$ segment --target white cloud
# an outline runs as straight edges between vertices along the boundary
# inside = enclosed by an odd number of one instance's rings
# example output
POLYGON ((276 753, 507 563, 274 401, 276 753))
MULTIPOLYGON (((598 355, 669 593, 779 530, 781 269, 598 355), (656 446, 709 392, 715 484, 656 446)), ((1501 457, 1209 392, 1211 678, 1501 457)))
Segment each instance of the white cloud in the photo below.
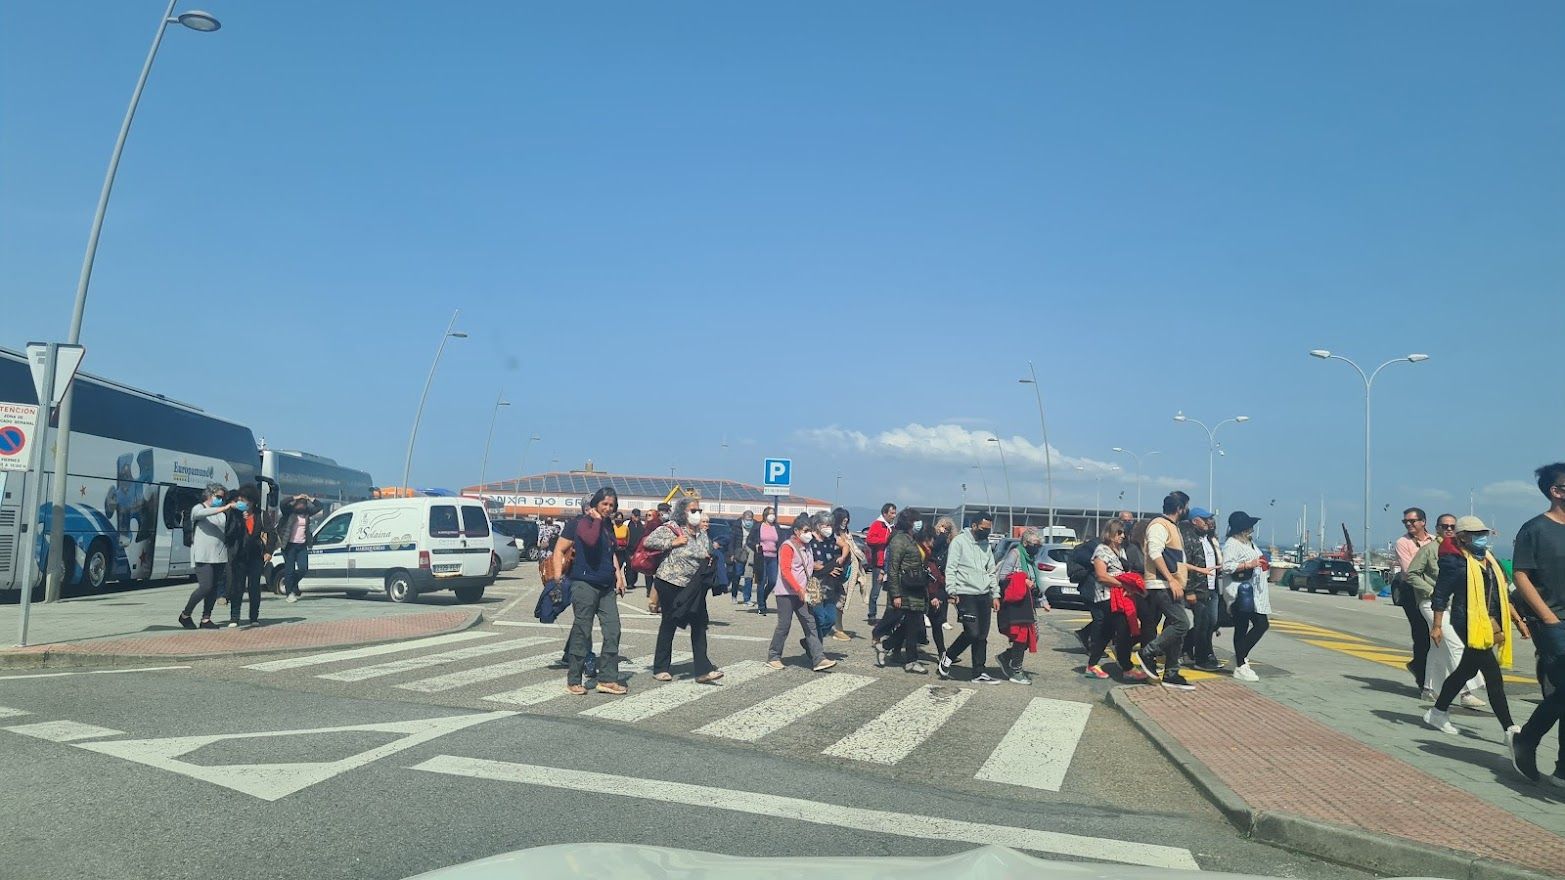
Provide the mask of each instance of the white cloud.
MULTIPOLYGON (((936 425, 910 424, 872 434, 836 426, 808 429, 798 432, 801 439, 826 448, 920 460, 965 465, 980 461, 987 467, 999 467, 1002 446, 1006 464, 1014 470, 1042 470, 1045 466, 1044 446, 1022 436, 999 437, 999 445, 989 440, 996 435, 989 431, 973 430, 956 423, 946 422, 936 425)), ((1095 479, 1100 476, 1130 477, 1122 470, 1116 470, 1116 462, 1068 455, 1051 446, 1052 469, 1056 482, 1095 479)), ((1157 489, 1190 488, 1191 481, 1177 478, 1146 475, 1143 480, 1144 487, 1157 489)))
POLYGON ((1477 493, 1482 500, 1498 504, 1523 504, 1534 502, 1541 506, 1546 502, 1535 483, 1521 480, 1505 480, 1483 486, 1477 493))

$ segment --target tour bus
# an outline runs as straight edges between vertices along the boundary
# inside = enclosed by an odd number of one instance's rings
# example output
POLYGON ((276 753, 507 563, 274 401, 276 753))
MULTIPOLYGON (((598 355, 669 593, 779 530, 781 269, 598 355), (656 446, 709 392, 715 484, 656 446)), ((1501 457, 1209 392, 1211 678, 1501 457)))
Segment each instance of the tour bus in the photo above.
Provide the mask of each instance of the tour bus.
MULTIPOLYGON (((189 549, 182 540, 186 516, 202 497, 206 483, 217 481, 231 488, 258 479, 256 440, 250 428, 209 415, 196 407, 81 372, 75 381, 64 540, 67 584, 97 589, 112 581, 143 581, 193 575, 189 549)), ((0 590, 18 590, 27 582, 39 584, 46 559, 50 485, 55 478, 52 454, 48 457, 36 517, 27 517, 22 508, 28 474, 10 471, 0 501, 0 590), (18 570, 23 540, 36 541, 38 566, 30 573, 18 570)), ((25 355, 0 347, 0 402, 36 404, 36 394, 25 355)), ((52 451, 54 430, 52 423, 44 449, 52 451)))
POLYGON ((269 485, 276 487, 277 493, 284 502, 299 494, 309 495, 322 505, 323 511, 312 524, 312 528, 325 517, 344 505, 370 499, 373 493, 372 477, 369 473, 344 466, 330 458, 294 450, 271 450, 263 447, 260 454, 260 474, 269 485))

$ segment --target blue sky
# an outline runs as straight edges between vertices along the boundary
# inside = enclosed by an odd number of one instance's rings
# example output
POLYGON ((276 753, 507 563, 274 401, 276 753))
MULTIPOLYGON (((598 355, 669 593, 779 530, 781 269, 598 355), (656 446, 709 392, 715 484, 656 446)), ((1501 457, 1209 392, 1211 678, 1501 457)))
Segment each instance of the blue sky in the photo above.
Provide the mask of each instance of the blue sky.
MULTIPOLYGON (((1564 455, 1550 338, 1565 275, 1565 56, 1558 51, 1565 7, 1541 2, 954 4, 932 2, 569 4, 470 2, 450 16, 425 3, 201 2, 225 24, 218 34, 170 31, 136 120, 103 237, 84 330, 88 368, 248 423, 274 446, 326 453, 395 483, 424 372, 453 308, 471 337, 447 347, 421 430, 415 484, 475 483, 493 400, 506 391, 489 474, 512 476, 526 435, 539 433, 527 470, 594 462, 613 471, 758 477, 762 455, 792 455, 800 490, 829 498, 838 472, 846 502, 948 503, 981 495, 970 448, 992 432, 1006 441, 1017 502, 1042 498, 1037 409, 1019 378, 1033 359, 1044 382, 1060 504, 1090 503, 1115 445, 1163 452, 1148 462, 1147 503, 1170 484, 1205 498, 1206 436, 1170 416, 1253 418, 1222 430, 1218 506, 1273 516, 1281 539, 1307 500, 1356 529, 1362 507, 1362 384, 1346 365, 1305 356, 1323 346, 1371 365, 1417 350, 1432 360, 1389 368, 1375 386, 1378 539, 1392 536, 1402 504, 1466 511, 1467 495, 1506 534, 1542 504, 1529 470, 1564 455), (254 353, 251 367, 219 368, 213 353, 226 342, 254 353)), ((39 3, 0 10, 0 346, 62 336, 103 165, 161 3, 86 0, 68 21, 39 3)), ((991 494, 1003 503, 998 456, 985 452, 991 494)), ((1104 503, 1131 484, 1109 471, 1104 503)))

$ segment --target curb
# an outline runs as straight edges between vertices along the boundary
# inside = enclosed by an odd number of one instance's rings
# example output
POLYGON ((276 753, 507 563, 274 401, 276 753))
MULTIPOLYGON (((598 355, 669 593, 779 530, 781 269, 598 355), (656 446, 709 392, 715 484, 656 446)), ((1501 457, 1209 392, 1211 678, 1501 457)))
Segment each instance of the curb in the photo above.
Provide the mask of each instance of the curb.
POLYGON ((135 654, 131 653, 105 654, 45 648, 44 650, 22 649, 0 650, 0 669, 39 669, 136 666, 160 662, 180 662, 268 654, 281 654, 390 643, 416 638, 434 637, 469 629, 484 621, 482 609, 472 609, 465 619, 449 626, 427 632, 372 639, 329 642, 307 646, 268 646, 249 649, 168 654, 135 654))
POLYGON ((1254 810, 1250 805, 1123 694, 1124 686, 1109 690, 1105 701, 1123 713, 1153 744, 1187 776, 1246 838, 1358 869, 1385 875, 1449 877, 1453 880, 1554 880, 1558 878, 1494 859, 1428 845, 1288 813, 1254 810))

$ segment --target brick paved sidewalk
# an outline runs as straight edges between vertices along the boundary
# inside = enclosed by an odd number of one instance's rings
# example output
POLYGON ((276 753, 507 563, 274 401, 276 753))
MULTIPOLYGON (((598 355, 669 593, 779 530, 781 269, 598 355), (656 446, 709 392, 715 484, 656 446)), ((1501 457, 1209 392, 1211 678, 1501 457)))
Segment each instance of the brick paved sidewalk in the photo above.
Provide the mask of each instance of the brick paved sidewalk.
MULTIPOLYGON (((1242 800, 1252 814, 1287 814, 1445 850, 1455 850, 1471 858, 1496 860, 1555 875, 1565 875, 1565 839, 1239 684, 1212 680, 1191 693, 1144 686, 1117 689, 1113 697, 1151 736, 1186 752, 1197 764, 1192 773, 1199 781, 1215 781, 1242 800)), ((1323 854, 1350 863, 1362 864, 1343 850, 1323 854)), ((1343 838, 1342 847, 1352 848, 1364 835, 1343 838)), ((1461 876, 1481 876, 1481 872, 1463 872, 1461 876)), ((1449 865, 1461 863, 1454 853, 1449 865)))

